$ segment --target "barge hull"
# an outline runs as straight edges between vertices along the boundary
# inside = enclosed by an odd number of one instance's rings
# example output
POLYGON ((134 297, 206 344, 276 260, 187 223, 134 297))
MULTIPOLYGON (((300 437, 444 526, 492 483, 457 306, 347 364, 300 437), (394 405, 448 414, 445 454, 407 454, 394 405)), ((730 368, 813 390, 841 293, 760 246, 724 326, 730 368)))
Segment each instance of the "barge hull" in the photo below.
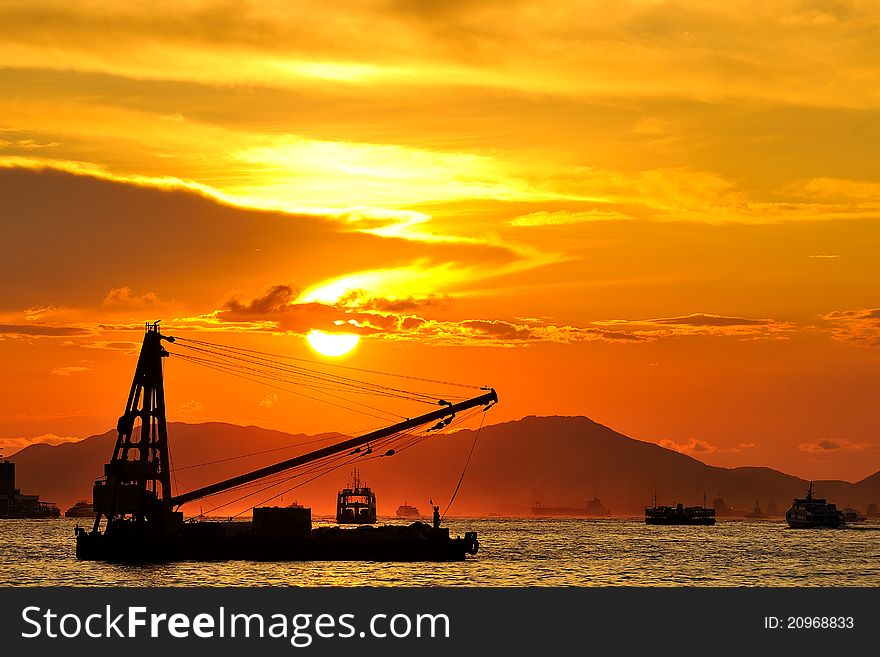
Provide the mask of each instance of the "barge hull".
POLYGON ((479 546, 475 532, 467 532, 464 537, 451 538, 447 529, 435 529, 423 523, 417 523, 407 526, 360 527, 356 529, 326 528, 315 529, 300 537, 259 536, 246 529, 237 533, 228 533, 224 523, 186 523, 181 531, 169 535, 132 530, 107 533, 87 532, 81 528, 77 533, 76 555, 79 560, 122 562, 224 561, 231 560, 268 561, 375 561, 383 562, 463 561, 468 554, 475 554, 479 546))

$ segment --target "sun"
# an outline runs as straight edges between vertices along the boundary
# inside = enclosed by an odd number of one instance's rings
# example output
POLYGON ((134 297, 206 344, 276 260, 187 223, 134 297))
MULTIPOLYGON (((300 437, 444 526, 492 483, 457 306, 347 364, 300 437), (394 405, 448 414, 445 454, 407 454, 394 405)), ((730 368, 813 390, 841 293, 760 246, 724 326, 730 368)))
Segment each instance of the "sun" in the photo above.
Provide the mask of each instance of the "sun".
POLYGON ((330 333, 319 330, 312 330, 307 334, 306 339, 310 347, 319 354, 330 357, 337 357, 342 356, 352 351, 357 345, 360 339, 360 335, 349 333, 330 333))

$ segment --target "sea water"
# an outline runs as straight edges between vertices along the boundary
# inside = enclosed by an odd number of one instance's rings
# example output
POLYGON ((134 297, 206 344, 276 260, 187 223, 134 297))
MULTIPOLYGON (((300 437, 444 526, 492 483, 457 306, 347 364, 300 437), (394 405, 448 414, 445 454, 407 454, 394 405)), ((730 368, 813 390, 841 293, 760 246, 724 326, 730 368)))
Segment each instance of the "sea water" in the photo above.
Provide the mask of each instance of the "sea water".
POLYGON ((48 520, 0 520, 0 585, 8 586, 577 586, 880 586, 880 524, 834 530, 790 530, 782 520, 749 521, 720 519, 714 527, 646 526, 641 518, 576 519, 486 518, 481 519, 453 518, 446 523, 454 536, 475 529, 481 544, 478 554, 461 563, 305 562, 275 563, 240 561, 129 565, 76 561, 74 554, 74 528, 77 523, 89 526, 88 519, 60 519, 48 520))

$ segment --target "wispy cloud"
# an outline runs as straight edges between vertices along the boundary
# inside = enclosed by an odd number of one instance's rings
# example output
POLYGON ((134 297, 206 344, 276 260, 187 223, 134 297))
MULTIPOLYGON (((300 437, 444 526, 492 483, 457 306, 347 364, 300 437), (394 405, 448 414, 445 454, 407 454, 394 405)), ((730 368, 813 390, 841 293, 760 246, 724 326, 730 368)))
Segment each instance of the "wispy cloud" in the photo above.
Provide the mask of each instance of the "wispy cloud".
POLYGON ((70 436, 62 436, 50 433, 29 437, 0 438, 0 450, 2 450, 5 456, 10 456, 16 452, 32 445, 41 444, 56 445, 79 440, 78 438, 70 436))
POLYGON ((597 325, 614 327, 647 337, 659 338, 664 337, 703 335, 726 336, 748 338, 784 338, 797 329, 797 325, 792 322, 763 318, 751 318, 703 313, 695 313, 687 316, 634 320, 620 319, 596 321, 597 325))
POLYGON ((54 375, 67 377, 73 374, 83 373, 91 371, 91 368, 86 367, 82 366, 66 366, 52 369, 50 374, 54 375))
POLYGON ((804 452, 817 454, 837 452, 850 452, 854 451, 858 452, 868 450, 876 450, 880 449, 880 443, 854 442, 844 439, 821 439, 814 442, 802 443, 798 446, 799 450, 804 452))
POLYGON ((561 210, 559 211, 539 211, 516 217, 509 222, 512 226, 546 226, 574 224, 595 221, 609 221, 628 220, 634 218, 623 213, 611 211, 593 210, 574 212, 561 210))
POLYGON ((854 346, 872 348, 880 347, 880 308, 869 309, 836 311, 825 314, 820 318, 830 325, 830 333, 834 339, 848 343, 854 346))
POLYGON ((22 325, 0 324, 0 335, 8 335, 22 337, 59 337, 82 336, 89 335, 91 331, 85 328, 74 326, 62 326, 35 324, 22 325))
POLYGON ((153 292, 147 292, 139 294, 127 286, 116 288, 111 288, 101 304, 106 307, 114 308, 137 309, 156 306, 161 303, 157 295, 153 292))
POLYGON ((682 443, 667 439, 663 439, 658 442, 662 447, 694 456, 706 455, 716 453, 736 453, 748 449, 754 448, 755 444, 751 442, 740 443, 735 447, 722 448, 705 440, 693 437, 682 443))
POLYGON ((433 297, 393 299, 372 296, 363 290, 350 291, 329 302, 309 300, 289 285, 278 285, 247 301, 232 297, 221 309, 209 314, 176 320, 181 325, 221 330, 288 332, 304 335, 313 329, 351 333, 383 339, 451 344, 478 344, 500 346, 512 346, 543 342, 570 343, 597 341, 613 343, 642 343, 670 337, 703 335, 757 338, 780 337, 795 329, 795 324, 775 320, 725 316, 699 313, 687 316, 641 320, 602 320, 578 325, 558 324, 547 318, 521 318, 513 320, 471 318, 452 321, 429 316, 429 312, 455 303, 454 299, 438 299, 433 297))

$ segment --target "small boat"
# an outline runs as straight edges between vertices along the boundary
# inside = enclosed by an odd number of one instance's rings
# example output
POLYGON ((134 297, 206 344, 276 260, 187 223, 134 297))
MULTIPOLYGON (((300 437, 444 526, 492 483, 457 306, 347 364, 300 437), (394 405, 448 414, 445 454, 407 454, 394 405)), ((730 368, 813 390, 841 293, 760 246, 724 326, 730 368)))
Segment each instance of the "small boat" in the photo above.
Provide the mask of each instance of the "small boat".
POLYGON ((673 506, 657 506, 655 495, 653 507, 645 508, 645 523, 653 525, 714 525, 716 521, 714 508, 708 508, 704 506, 684 507, 681 502, 673 506))
POLYGON ((832 503, 828 503, 826 498, 813 498, 813 482, 810 480, 806 498, 794 498, 792 506, 786 513, 786 520, 790 528, 796 529, 811 528, 839 528, 845 525, 844 514, 832 503))
POLYGON ((417 507, 409 505, 404 501, 404 504, 398 507, 396 511, 396 516, 400 518, 420 518, 421 515, 417 507))
POLYGON ((337 495, 337 505, 336 520, 338 524, 375 524, 377 519, 376 500, 375 493, 368 487, 360 481, 359 471, 356 467, 353 473, 353 482, 350 487, 342 489, 337 495))
POLYGON ((92 503, 86 500, 83 500, 78 502, 73 506, 68 509, 64 512, 65 517, 86 518, 93 518, 96 516, 96 512, 94 511, 92 503))

